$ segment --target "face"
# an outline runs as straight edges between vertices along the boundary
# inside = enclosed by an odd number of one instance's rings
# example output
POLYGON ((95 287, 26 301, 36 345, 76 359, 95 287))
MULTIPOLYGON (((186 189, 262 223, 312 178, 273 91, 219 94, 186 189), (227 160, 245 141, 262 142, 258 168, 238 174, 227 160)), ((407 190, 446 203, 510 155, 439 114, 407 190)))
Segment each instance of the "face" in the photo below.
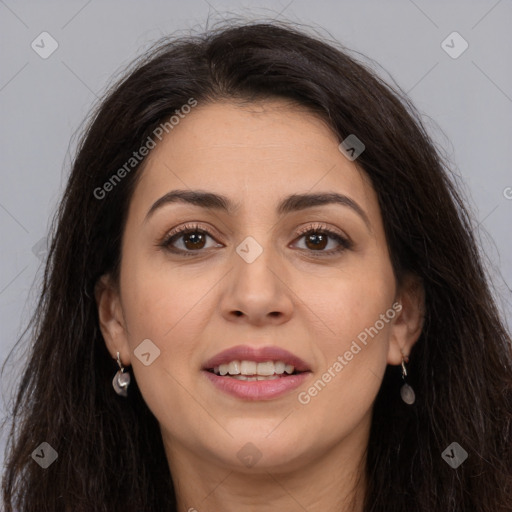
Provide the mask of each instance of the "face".
POLYGON ((112 358, 119 350, 123 364, 131 368, 145 401, 159 422, 168 455, 182 453, 226 467, 243 469, 249 455, 259 457, 258 467, 286 469, 303 465, 349 441, 356 447, 363 443, 371 421, 371 410, 387 364, 400 364, 402 351, 408 353, 418 334, 418 323, 407 290, 398 288, 390 261, 377 196, 365 174, 339 151, 337 137, 316 116, 276 100, 242 107, 228 102, 196 106, 151 152, 133 195, 123 235, 119 289, 111 286, 106 275, 97 291, 101 328, 112 358), (209 371, 231 362, 226 371, 274 374, 257 380, 218 375, 209 371), (224 202, 210 196, 191 200, 191 190, 224 197, 224 202), (172 200, 168 194, 179 189, 190 196, 172 200), (215 358, 220 353, 242 345, 242 351, 215 358), (289 365, 282 374, 284 362, 302 371, 288 376, 289 365))

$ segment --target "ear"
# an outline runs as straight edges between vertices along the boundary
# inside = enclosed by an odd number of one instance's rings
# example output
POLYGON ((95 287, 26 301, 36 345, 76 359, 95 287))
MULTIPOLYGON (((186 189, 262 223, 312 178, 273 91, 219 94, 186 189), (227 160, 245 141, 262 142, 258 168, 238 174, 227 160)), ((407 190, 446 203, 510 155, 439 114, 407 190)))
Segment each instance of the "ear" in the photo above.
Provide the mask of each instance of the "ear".
POLYGON ((117 359, 117 352, 120 352, 120 359, 123 366, 130 366, 130 353, 126 325, 124 320, 122 307, 118 288, 113 282, 109 274, 105 274, 99 278, 95 286, 95 297, 98 309, 99 322, 101 331, 107 348, 113 359, 117 359))
POLYGON ((412 274, 407 274, 397 292, 396 302, 402 306, 395 309, 398 315, 394 318, 391 328, 390 341, 387 362, 392 365, 399 365, 402 361, 402 357, 408 357, 414 344, 420 336, 423 326, 424 320, 425 294, 423 284, 420 278, 412 274))

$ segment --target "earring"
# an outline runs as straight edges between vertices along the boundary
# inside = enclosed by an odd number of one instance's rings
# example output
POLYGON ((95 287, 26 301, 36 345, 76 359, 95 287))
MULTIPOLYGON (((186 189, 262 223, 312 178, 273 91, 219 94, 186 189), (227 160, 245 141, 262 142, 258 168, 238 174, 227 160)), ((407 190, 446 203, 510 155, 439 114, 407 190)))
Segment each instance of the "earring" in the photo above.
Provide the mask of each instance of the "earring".
POLYGON ((127 389, 130 383, 131 378, 129 373, 124 373, 125 368, 123 366, 120 360, 120 354, 121 353, 117 352, 117 363, 120 369, 115 375, 112 382, 113 387, 115 391, 118 395, 126 397, 127 395, 127 389))
POLYGON ((415 402, 415 393, 412 387, 406 382, 407 372, 405 365, 409 361, 408 357, 402 354, 402 360, 401 364, 402 368, 402 378, 404 382, 400 390, 400 394, 402 399, 406 404, 411 405, 415 402))

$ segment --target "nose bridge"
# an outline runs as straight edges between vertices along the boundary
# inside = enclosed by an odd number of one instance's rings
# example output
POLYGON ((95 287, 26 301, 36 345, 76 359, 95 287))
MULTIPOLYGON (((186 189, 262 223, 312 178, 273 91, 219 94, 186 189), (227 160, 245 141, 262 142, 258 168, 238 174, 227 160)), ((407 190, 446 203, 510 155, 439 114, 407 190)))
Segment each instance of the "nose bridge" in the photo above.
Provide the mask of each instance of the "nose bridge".
POLYGON ((239 243, 235 246, 234 263, 236 268, 242 272, 247 265, 247 270, 250 270, 250 274, 268 271, 268 266, 271 266, 272 259, 276 265, 277 254, 274 249, 273 231, 275 220, 266 208, 262 209, 260 201, 245 196, 243 200, 244 208, 239 212, 238 221, 241 229, 240 234, 245 235, 239 243), (236 261, 237 256, 241 261, 236 261))
POLYGON ((283 268, 279 260, 279 255, 273 246, 271 232, 262 229, 253 235, 246 236, 235 248, 233 255, 233 265, 232 270, 229 274, 230 283, 221 304, 224 315, 229 317, 245 315, 248 320, 261 322, 264 318, 287 317, 291 311, 291 301, 283 280, 284 276, 283 268))
POLYGON ((235 248, 234 261, 234 276, 235 282, 243 286, 251 286, 245 291, 249 293, 253 291, 257 293, 273 288, 275 293, 279 287, 276 281, 276 275, 273 267, 278 266, 278 257, 275 250, 272 245, 271 234, 262 232, 254 236, 250 235, 245 237, 235 248))

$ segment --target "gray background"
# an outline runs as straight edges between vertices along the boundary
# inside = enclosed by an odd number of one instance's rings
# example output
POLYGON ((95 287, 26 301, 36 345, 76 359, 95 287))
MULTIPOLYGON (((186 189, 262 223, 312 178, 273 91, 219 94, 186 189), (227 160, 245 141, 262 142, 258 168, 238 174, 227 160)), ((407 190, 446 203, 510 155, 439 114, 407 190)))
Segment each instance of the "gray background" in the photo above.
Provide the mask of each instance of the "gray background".
MULTIPOLYGON (((75 1, 39 2, 0 0, 0 92, 1 126, 0 249, 0 363, 4 361, 31 315, 41 278, 45 236, 66 179, 74 147, 73 136, 113 76, 163 34, 200 29, 231 14, 253 19, 281 17, 313 26, 382 65, 378 71, 387 81, 391 77, 407 92, 424 116, 432 135, 450 159, 456 172, 461 176, 483 250, 488 254, 487 264, 494 281, 497 299, 505 318, 511 325, 512 250, 510 231, 512 208, 512 69, 512 0, 499 0, 446 2, 419 0, 382 1, 284 0, 248 2, 203 0, 177 1, 75 1), (50 33, 60 46, 49 58, 43 60, 30 46, 43 31, 50 33), (440 45, 455 30, 470 44, 466 51, 453 60, 440 45)), ((2 408, 24 364, 25 343, 2 380, 2 408)), ((2 461, 5 432, 0 439, 2 461)))

